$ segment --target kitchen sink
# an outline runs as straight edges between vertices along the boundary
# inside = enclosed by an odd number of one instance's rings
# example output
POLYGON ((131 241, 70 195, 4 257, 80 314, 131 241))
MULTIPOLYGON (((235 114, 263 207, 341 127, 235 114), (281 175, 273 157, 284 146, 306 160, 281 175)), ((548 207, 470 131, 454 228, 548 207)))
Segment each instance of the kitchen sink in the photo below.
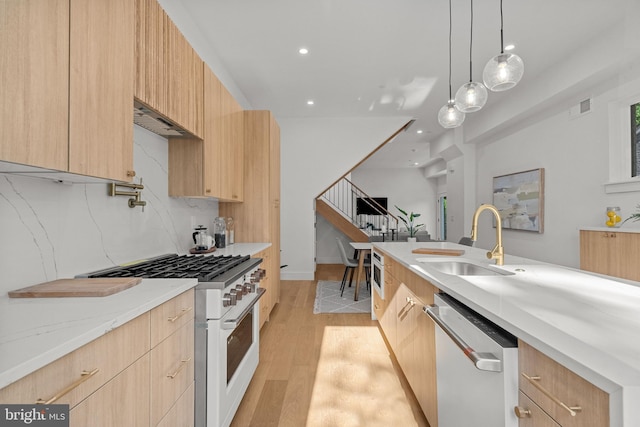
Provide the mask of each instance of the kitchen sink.
POLYGON ((461 261, 425 261, 428 259, 418 259, 417 261, 421 262, 445 274, 461 276, 494 276, 513 275, 514 273, 507 271, 501 270, 461 261))

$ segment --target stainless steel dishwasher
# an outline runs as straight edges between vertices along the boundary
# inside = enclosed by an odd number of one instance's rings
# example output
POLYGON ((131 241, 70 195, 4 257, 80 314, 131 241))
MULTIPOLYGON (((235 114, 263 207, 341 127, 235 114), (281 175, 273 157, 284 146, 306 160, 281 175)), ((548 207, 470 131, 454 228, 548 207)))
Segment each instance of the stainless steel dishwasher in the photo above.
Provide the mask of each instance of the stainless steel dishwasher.
POLYGON ((517 340, 514 336, 447 294, 440 293, 434 296, 434 305, 426 306, 422 309, 436 324, 436 358, 438 413, 438 427, 460 427, 464 426, 485 427, 518 427, 518 420, 513 411, 518 402, 517 340))

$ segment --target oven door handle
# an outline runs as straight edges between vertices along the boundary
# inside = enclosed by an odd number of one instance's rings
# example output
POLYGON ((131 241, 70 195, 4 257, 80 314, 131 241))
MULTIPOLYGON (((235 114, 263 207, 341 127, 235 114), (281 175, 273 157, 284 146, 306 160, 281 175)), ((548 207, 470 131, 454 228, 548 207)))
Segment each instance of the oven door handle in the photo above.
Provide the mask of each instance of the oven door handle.
POLYGON ((236 328, 253 308, 254 306, 259 300, 266 292, 266 289, 262 288, 256 288, 256 297, 242 312, 237 318, 233 319, 229 319, 224 321, 221 326, 223 330, 232 330, 236 328))
POLYGON ((502 372, 502 361, 490 353, 481 353, 477 352, 472 348, 450 327, 445 322, 440 316, 439 311, 439 306, 434 304, 425 306, 423 308, 424 313, 428 315, 451 339, 463 352, 465 356, 473 362, 476 368, 483 371, 498 372, 502 372))

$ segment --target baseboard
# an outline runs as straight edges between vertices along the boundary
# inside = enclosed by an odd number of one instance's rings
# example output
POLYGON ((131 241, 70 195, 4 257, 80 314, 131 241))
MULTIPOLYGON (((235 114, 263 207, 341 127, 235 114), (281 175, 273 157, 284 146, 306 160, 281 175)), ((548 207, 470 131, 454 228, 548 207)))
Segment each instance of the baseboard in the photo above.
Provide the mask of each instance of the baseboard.
POLYGON ((314 280, 315 276, 314 272, 290 272, 292 271, 286 272, 281 270, 280 275, 280 279, 283 280, 314 280))

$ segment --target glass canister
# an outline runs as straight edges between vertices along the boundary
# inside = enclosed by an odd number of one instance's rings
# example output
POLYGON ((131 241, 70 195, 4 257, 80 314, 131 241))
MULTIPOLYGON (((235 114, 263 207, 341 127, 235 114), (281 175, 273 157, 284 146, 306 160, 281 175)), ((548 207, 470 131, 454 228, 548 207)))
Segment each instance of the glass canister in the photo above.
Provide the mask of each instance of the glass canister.
POLYGON ((620 207, 614 206, 616 207, 606 207, 606 221, 605 223, 607 227, 619 227, 621 224, 620 207))
POLYGON ((234 221, 232 217, 228 217, 227 219, 226 217, 227 238, 227 244, 229 245, 234 244, 235 239, 234 236, 234 230, 233 225, 234 227, 234 221))
POLYGON ((226 247, 226 223, 225 218, 221 217, 216 217, 214 221, 214 234, 215 246, 220 249, 226 247))

